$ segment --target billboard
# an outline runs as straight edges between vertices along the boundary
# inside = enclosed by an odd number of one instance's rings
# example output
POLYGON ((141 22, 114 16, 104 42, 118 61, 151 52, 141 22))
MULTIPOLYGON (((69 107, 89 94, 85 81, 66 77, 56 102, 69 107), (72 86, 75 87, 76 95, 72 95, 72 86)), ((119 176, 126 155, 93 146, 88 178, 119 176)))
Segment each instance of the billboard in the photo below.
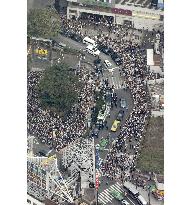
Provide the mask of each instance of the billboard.
POLYGON ((112 9, 112 13, 117 14, 125 15, 130 16, 132 16, 132 11, 126 9, 116 8, 112 8, 111 11, 112 9))
POLYGON ((87 5, 91 5, 103 7, 113 7, 115 4, 115 0, 78 0, 78 4, 79 3, 87 5))

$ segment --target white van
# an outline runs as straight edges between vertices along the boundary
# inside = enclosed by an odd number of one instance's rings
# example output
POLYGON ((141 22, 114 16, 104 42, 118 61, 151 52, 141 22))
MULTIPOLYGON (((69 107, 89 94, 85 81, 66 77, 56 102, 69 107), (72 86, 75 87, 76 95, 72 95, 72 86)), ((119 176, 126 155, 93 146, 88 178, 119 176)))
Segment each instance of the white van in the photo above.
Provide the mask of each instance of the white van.
POLYGON ((83 39, 83 43, 89 45, 93 46, 94 47, 98 46, 97 45, 96 42, 88 37, 86 37, 83 39))
POLYGON ((147 205, 147 203, 144 198, 143 198, 140 194, 137 198, 138 203, 141 205, 147 205))
POLYGON ((99 56, 100 52, 96 47, 89 45, 86 47, 86 52, 93 55, 94 56, 99 56))
POLYGON ((104 61, 104 66, 109 72, 113 73, 114 69, 111 63, 107 60, 104 61))
POLYGON ((127 191, 130 196, 135 199, 137 199, 138 195, 139 197, 139 192, 135 187, 134 185, 128 182, 125 182, 123 185, 123 186, 127 191))

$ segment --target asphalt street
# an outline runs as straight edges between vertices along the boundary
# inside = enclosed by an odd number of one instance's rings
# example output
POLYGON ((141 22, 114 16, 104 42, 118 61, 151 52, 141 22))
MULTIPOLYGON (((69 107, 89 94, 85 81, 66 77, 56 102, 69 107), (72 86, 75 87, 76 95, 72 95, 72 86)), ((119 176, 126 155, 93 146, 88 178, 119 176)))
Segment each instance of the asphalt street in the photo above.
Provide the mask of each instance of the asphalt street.
MULTIPOLYGON (((66 44, 66 46, 70 47, 76 50, 83 51, 86 47, 88 45, 74 41, 73 40, 62 35, 60 35, 56 38, 54 38, 56 41, 61 42, 65 44, 66 44)), ((111 61, 110 62, 113 66, 114 67, 118 67, 111 58, 111 57, 101 52, 99 56, 102 60, 102 61, 107 60, 111 61)), ((85 54, 89 60, 89 61, 94 62, 92 61, 96 59, 97 58, 85 52, 85 54)))

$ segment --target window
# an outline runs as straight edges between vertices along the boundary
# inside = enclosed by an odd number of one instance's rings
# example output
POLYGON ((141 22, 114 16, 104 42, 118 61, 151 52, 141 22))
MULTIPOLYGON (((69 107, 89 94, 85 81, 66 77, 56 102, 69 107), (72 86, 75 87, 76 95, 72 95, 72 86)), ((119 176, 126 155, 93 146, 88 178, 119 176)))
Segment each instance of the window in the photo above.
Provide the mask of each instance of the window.
POLYGON ((31 204, 31 202, 28 198, 27 201, 27 203, 31 204))

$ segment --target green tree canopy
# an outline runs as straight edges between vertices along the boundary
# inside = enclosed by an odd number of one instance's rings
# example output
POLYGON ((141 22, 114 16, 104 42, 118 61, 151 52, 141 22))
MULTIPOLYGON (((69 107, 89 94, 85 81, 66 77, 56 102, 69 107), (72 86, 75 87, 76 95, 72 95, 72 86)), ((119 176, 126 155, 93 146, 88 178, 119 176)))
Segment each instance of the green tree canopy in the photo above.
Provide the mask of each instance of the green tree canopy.
POLYGON ((32 36, 46 38, 51 38, 57 36, 61 29, 61 20, 56 10, 51 8, 45 8, 41 9, 34 9, 30 10, 27 16, 27 32, 29 36, 32 36))
POLYGON ((62 65, 55 65, 51 67, 47 68, 42 79, 40 81, 38 85, 38 89, 41 103, 43 107, 57 111, 58 113, 62 112, 64 113, 68 112, 75 103, 77 103, 78 98, 78 94, 81 88, 82 88, 82 84, 74 73, 67 68, 69 67, 65 64, 60 64, 62 65))

